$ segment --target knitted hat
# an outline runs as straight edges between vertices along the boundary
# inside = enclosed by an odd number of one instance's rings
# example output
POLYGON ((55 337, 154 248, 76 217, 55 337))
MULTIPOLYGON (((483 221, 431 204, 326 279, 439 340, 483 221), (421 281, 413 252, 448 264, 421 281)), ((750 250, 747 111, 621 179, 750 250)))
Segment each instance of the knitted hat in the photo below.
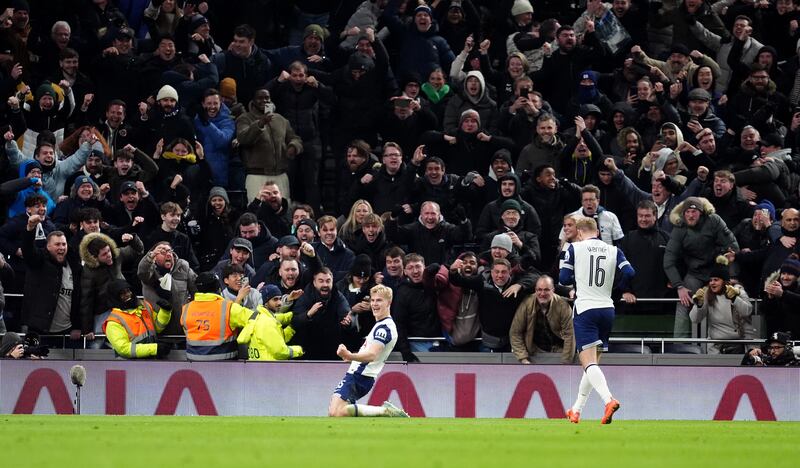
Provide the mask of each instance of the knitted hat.
POLYGON ((262 299, 264 303, 271 299, 275 297, 282 297, 282 293, 279 287, 273 284, 267 284, 264 288, 262 292, 262 299))
POLYGON ((13 0, 11 3, 12 8, 16 11, 26 11, 30 12, 30 8, 29 3, 25 0, 13 0))
POLYGON ((476 110, 472 109, 468 109, 464 111, 461 114, 459 121, 459 127, 467 117, 471 116, 475 118, 479 127, 481 125, 481 121, 479 113, 476 110))
POLYGON ((703 213, 704 211, 704 207, 702 201, 697 197, 687 197, 683 203, 682 210, 682 215, 689 209, 696 209, 703 213))
POLYGON ((580 73, 580 80, 586 80, 586 79, 590 80, 594 83, 597 84, 598 80, 598 76, 596 71, 591 70, 587 70, 580 73))
POLYGON ((671 46, 671 47, 669 51, 671 55, 672 54, 674 53, 681 54, 685 56, 691 55, 690 54, 690 52, 687 46, 681 43, 676 43, 671 46))
POLYGON ((521 204, 517 200, 513 199, 507 199, 502 203, 500 213, 504 213, 508 210, 514 210, 519 213, 523 213, 522 212, 521 204))
POLYGON ((208 271, 209 272, 203 272, 198 275, 195 280, 195 285, 198 292, 203 293, 216 293, 220 291, 220 281, 216 274, 212 272, 208 271))
POLYGON ((356 52, 351 55, 348 60, 348 70, 359 70, 367 72, 374 68, 374 62, 372 58, 360 52, 356 52))
POLYGON ((327 31, 322 26, 315 24, 309 24, 304 30, 304 40, 306 37, 313 36, 318 38, 321 40, 325 40, 328 35, 327 31))
POLYGON ((48 81, 44 81, 36 90, 35 95, 37 101, 42 97, 46 95, 54 99, 57 99, 57 95, 55 90, 52 85, 52 83, 48 81))
POLYGON ((11 332, 6 332, 0 344, 0 358, 4 357, 17 346, 24 343, 24 341, 17 333, 11 332))
POLYGON ((448 10, 451 9, 459 9, 463 11, 463 9, 462 2, 459 0, 452 0, 448 8, 448 10))
POLYGON ((504 249, 509 252, 512 252, 513 246, 511 238, 506 234, 499 234, 494 236, 492 240, 491 247, 492 248, 498 247, 504 249))
POLYGON ((793 257, 789 257, 782 263, 780 269, 780 273, 787 273, 791 274, 795 276, 800 276, 800 261, 793 257))
POLYGON ((491 163, 497 160, 502 160, 506 162, 511 166, 512 164, 512 159, 510 151, 505 149, 500 149, 495 152, 490 162, 491 163))
POLYGON ((427 5, 423 4, 416 7, 414 11, 414 15, 415 15, 421 12, 424 13, 429 14, 427 15, 432 16, 432 12, 431 8, 427 5))
POLYGON ((766 209, 769 213, 771 221, 776 219, 776 211, 774 205, 770 201, 765 199, 759 202, 755 207, 756 210, 762 210, 766 209))
POLYGON ((176 89, 169 85, 165 85, 160 88, 157 95, 156 100, 159 101, 166 98, 171 98, 178 102, 179 98, 176 89))
POLYGON ((250 240, 239 237, 233 239, 231 246, 233 248, 246 249, 252 256, 253 252, 253 248, 252 244, 250 240))
POLYGON ((529 0, 514 0, 513 7, 512 5, 511 12, 512 16, 515 16, 526 13, 533 13, 533 8, 529 0))
POLYGON ((25 170, 25 176, 28 176, 33 169, 37 169, 42 170, 42 166, 41 165, 37 160, 28 160, 24 170, 25 170))
POLYGON ((730 282, 730 274, 729 270, 728 261, 726 257, 722 256, 718 256, 715 264, 711 269, 709 274, 709 278, 719 278, 726 282, 730 282))
POLYGON ((74 182, 74 187, 75 189, 79 189, 82 185, 87 184, 91 185, 93 189, 97 186, 96 185, 93 180, 89 177, 85 175, 81 175, 76 178, 74 182))
POLYGON ((190 24, 190 31, 194 31, 201 26, 210 22, 206 17, 201 14, 195 14, 191 17, 190 24))
POLYGON ((760 143, 765 146, 773 146, 782 148, 784 145, 784 140, 779 133, 771 132, 770 133, 766 133, 760 137, 760 143))
POLYGON ((370 277, 372 274, 372 262, 370 257, 366 254, 359 254, 355 259, 350 269, 350 273, 352 276, 356 276, 364 278, 370 277))
POLYGON ((701 88, 693 88, 688 94, 688 101, 697 100, 709 102, 712 98, 709 92, 701 88))
POLYGON ((230 201, 229 196, 227 192, 223 187, 215 186, 210 189, 209 194, 208 200, 210 201, 212 197, 221 197, 225 201, 226 205, 230 205, 230 201))
POLYGON ((237 91, 237 84, 235 79, 229 77, 221 80, 219 86, 220 96, 232 99, 236 97, 237 91))

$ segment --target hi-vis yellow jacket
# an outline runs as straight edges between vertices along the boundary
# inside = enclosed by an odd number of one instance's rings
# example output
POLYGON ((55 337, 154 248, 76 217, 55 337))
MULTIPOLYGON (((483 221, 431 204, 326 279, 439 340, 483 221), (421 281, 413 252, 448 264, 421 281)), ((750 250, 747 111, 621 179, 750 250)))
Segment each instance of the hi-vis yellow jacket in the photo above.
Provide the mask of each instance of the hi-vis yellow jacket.
POLYGON ((109 342, 118 355, 125 358, 146 358, 156 356, 157 348, 156 340, 157 334, 164 330, 171 317, 171 311, 159 308, 158 313, 154 314, 153 306, 145 300, 135 309, 122 310, 114 308, 104 324, 103 329, 109 342))
POLYGON ((285 343, 291 340, 295 332, 290 325, 293 316, 293 312, 273 313, 263 306, 258 306, 256 316, 250 320, 240 333, 237 340, 241 344, 248 344, 248 359, 266 361, 285 360, 302 356, 304 352, 301 346, 289 346, 285 343))

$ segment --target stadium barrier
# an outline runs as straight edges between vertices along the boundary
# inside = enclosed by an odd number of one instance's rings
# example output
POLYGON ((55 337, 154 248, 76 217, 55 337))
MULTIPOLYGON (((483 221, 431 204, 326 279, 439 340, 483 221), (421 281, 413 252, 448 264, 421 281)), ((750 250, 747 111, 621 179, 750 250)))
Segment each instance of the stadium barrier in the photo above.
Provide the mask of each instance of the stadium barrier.
MULTIPOLYGON (((88 376, 82 391, 81 414, 136 415, 183 415, 324 416, 331 393, 348 366, 343 363, 295 362, 244 362, 202 363, 141 361, 83 361, 88 376)), ((566 407, 573 401, 581 374, 580 366, 573 365, 481 365, 423 364, 409 365, 388 363, 365 402, 376 405, 389 400, 403 407, 414 417, 563 418, 566 407)), ((614 419, 681 420, 800 420, 797 390, 800 368, 692 367, 620 365, 606 365, 604 370, 614 394, 622 403, 622 409, 614 419)), ((73 361, 4 361, 0 362, 0 412, 7 414, 71 414, 74 410, 69 374, 73 361)), ((583 414, 584 419, 599 419, 603 406, 594 394, 583 414)))

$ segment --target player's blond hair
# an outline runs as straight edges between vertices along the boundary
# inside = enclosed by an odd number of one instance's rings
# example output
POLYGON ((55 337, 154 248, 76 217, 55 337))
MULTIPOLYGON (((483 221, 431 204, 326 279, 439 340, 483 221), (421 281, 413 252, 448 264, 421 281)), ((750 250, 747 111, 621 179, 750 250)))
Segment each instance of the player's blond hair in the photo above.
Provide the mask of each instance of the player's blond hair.
POLYGON ((370 289, 370 296, 376 296, 376 295, 384 297, 388 302, 391 302, 393 298, 393 293, 392 289, 386 286, 380 284, 375 286, 370 289))
POLYGON ((598 228, 596 221, 592 218, 585 217, 581 217, 576 220, 576 226, 575 224, 576 229, 584 232, 595 233, 597 232, 598 228))

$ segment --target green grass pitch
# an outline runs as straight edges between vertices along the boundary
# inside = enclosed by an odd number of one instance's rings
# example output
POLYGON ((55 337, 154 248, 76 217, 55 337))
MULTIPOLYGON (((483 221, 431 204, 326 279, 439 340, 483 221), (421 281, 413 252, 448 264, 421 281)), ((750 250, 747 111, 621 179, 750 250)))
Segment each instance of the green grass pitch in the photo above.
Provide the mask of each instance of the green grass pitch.
POLYGON ((617 420, 610 426, 601 426, 597 420, 586 420, 575 426, 564 420, 510 419, 413 419, 361 418, 338 419, 314 418, 217 417, 14 416, 2 415, 0 429, 0 451, 4 460, 3 466, 48 467, 251 467, 406 467, 566 467, 599 466, 603 463, 612 463, 610 467, 752 467, 769 461, 780 464, 796 462, 799 423, 779 422, 643 421, 617 420))

